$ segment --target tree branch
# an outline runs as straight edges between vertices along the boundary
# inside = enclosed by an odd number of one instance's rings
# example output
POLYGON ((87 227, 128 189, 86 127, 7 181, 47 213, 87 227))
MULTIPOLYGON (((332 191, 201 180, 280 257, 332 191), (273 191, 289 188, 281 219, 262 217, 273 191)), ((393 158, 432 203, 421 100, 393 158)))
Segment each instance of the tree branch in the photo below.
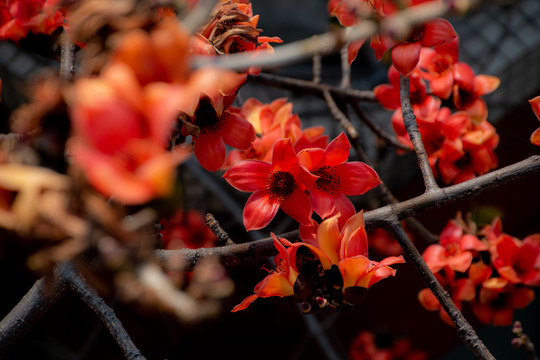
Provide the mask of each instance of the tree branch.
POLYGON ((436 182, 431 169, 428 157, 421 136, 416 119, 415 115, 412 109, 410 99, 410 85, 409 78, 404 78, 400 75, 400 91, 401 105, 403 121, 410 138, 413 145, 422 174, 427 192, 431 192, 439 188, 436 182))
POLYGON ((464 317, 460 311, 453 302, 449 294, 439 283, 423 259, 421 255, 408 237, 398 220, 396 219, 389 222, 386 228, 400 244, 408 257, 410 258, 422 277, 424 281, 430 289, 451 319, 461 338, 472 352, 480 359, 495 359, 479 338, 474 330, 464 317))
POLYGON ((131 360, 144 360, 145 358, 137 348, 124 328, 121 322, 116 316, 113 309, 109 307, 91 286, 89 286, 79 273, 74 268, 73 264, 68 262, 61 265, 61 269, 58 273, 58 277, 60 281, 68 285, 89 308, 93 310, 100 319, 101 319, 120 348, 126 359, 131 360))

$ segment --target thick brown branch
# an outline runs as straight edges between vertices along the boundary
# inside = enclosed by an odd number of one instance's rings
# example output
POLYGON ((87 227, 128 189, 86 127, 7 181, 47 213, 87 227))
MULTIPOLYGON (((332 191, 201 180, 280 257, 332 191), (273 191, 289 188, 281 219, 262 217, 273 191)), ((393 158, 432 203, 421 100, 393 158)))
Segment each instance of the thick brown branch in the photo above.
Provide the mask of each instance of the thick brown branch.
POLYGON ((0 323, 0 354, 6 354, 7 350, 17 343, 55 303, 64 295, 66 288, 65 284, 52 279, 40 278, 19 302, 4 318, 0 323))
MULTIPOLYGON (((534 155, 522 161, 463 183, 436 190, 396 204, 387 205, 377 209, 365 212, 364 217, 367 228, 384 227, 391 219, 403 220, 425 210, 441 207, 446 204, 477 195, 484 191, 518 179, 526 175, 540 171, 540 155, 534 155)), ((225 265, 233 266, 267 256, 273 255, 277 252, 274 247, 271 238, 265 238, 248 243, 231 245, 215 248, 207 248, 192 250, 188 249, 178 250, 157 250, 155 256, 162 264, 166 265, 168 257, 182 255, 185 260, 185 269, 192 270, 197 262, 204 257, 211 256, 218 257, 225 265)), ((294 240, 298 235, 298 231, 294 231, 279 235, 294 240)))
POLYGON ((403 121, 413 145, 417 158, 424 180, 426 191, 429 192, 438 189, 438 186, 433 175, 429 162, 427 153, 426 152, 416 120, 416 117, 411 107, 410 94, 410 85, 409 78, 404 78, 400 75, 400 90, 401 106, 403 121))
POLYGON ((121 322, 116 316, 114 312, 97 293, 92 287, 87 284, 71 263, 66 263, 61 265, 62 269, 58 273, 59 279, 70 287, 87 306, 95 312, 97 316, 101 319, 120 348, 126 359, 131 360, 144 360, 145 358, 137 348, 124 328, 121 322))
POLYGON ((464 317, 460 311, 453 302, 449 294, 440 284, 425 262, 420 254, 409 238, 397 219, 395 219, 388 224, 386 228, 401 245, 406 255, 410 258, 422 277, 427 286, 428 286, 451 319, 460 336, 470 350, 480 359, 495 359, 479 338, 474 330, 464 317))

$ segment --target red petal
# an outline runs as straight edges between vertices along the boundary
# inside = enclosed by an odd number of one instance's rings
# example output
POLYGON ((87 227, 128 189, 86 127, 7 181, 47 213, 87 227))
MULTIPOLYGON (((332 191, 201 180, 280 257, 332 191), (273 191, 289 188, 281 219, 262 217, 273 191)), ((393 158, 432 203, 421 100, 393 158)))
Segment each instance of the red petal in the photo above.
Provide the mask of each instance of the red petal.
POLYGON ((314 187, 310 191, 310 201, 314 212, 318 214, 322 219, 325 219, 332 215, 335 211, 335 200, 334 195, 327 192, 323 192, 314 187))
POLYGON ((275 201, 271 201, 270 198, 265 191, 257 191, 252 194, 247 201, 243 213, 243 221, 247 231, 260 229, 265 227, 275 216, 281 203, 275 201))
POLYGON ((339 263, 339 257, 341 238, 341 234, 339 230, 338 223, 339 214, 332 217, 321 222, 317 230, 318 247, 319 247, 321 251, 325 253, 334 265, 339 263))
POLYGON ((365 39, 359 39, 361 40, 357 40, 350 43, 348 49, 348 64, 352 64, 358 53, 360 48, 361 48, 365 41, 365 39))
POLYGON ((536 117, 540 120, 540 96, 535 97, 535 98, 528 100, 534 113, 536 117))
POLYGON ((371 261, 367 257, 361 256, 351 258, 347 258, 340 261, 338 265, 343 278, 343 288, 347 288, 353 286, 361 286, 367 288, 369 287, 369 281, 373 273, 369 275, 369 270, 371 265, 371 261))
POLYGON ((392 62, 395 67, 402 76, 405 77, 409 76, 409 75, 417 65, 419 60, 420 52, 422 45, 418 42, 414 43, 406 44, 399 44, 394 47, 391 54, 392 62))
POLYGON ((401 105, 399 92, 399 88, 397 88, 389 84, 383 84, 375 87, 373 91, 379 103, 385 108, 389 110, 393 110, 398 109, 401 105))
POLYGON ((457 38, 457 34, 452 26, 449 21, 441 18, 437 18, 424 24, 424 34, 423 38, 421 42, 422 46, 431 47, 446 44, 452 41, 457 38))
POLYGON ((231 311, 231 312, 235 312, 246 309, 250 304, 258 298, 258 294, 254 294, 247 297, 239 304, 234 307, 231 311))
POLYGON ((381 182, 376 172, 366 164, 361 162, 348 162, 336 166, 335 168, 340 181, 339 190, 346 195, 361 195, 379 185, 381 182))
POLYGON ((291 195, 290 197, 283 201, 282 200, 281 206, 282 210, 294 219, 301 224, 306 225, 312 224, 311 223, 312 210, 309 198, 302 190, 296 189, 291 195))
POLYGON ((229 168, 223 176, 224 179, 232 186, 240 191, 251 192, 265 189, 268 176, 271 170, 271 165, 265 162, 254 160, 248 160, 244 161, 240 161, 229 168))
POLYGON ((276 141, 273 147, 272 160, 272 170, 277 171, 289 171, 293 165, 297 164, 298 162, 295 151, 292 146, 291 139, 280 139, 276 141))
POLYGON ((355 231, 346 239, 341 244, 340 255, 341 259, 358 256, 359 255, 368 256, 368 242, 367 235, 366 231, 364 227, 360 227, 355 231))
POLYGON ((452 244, 456 244, 460 242, 463 230, 454 220, 450 220, 445 227, 441 233, 440 238, 440 244, 445 247, 447 247, 452 244))
POLYGON ((324 165, 332 167, 343 163, 348 160, 349 155, 350 151, 350 144, 348 139, 344 132, 340 132, 342 133, 332 141, 327 147, 324 152, 325 157, 325 161, 324 165))
POLYGON ((435 296, 433 294, 429 288, 425 288, 421 290, 420 290, 418 294, 418 299, 420 303, 426 310, 430 311, 434 311, 438 310, 442 307, 441 306, 439 302, 435 296))
POLYGON ((512 294, 512 303, 513 307, 520 309, 522 309, 526 307, 534 300, 535 296, 535 294, 533 290, 529 288, 525 287, 521 287, 516 289, 515 289, 513 293, 512 294))
POLYGON ((225 111, 220 120, 223 124, 220 133, 223 137, 224 141, 226 144, 239 149, 244 150, 249 148, 256 137, 255 129, 247 120, 225 111))
POLYGON ((540 146, 540 128, 539 128, 535 130, 531 136, 530 139, 531 144, 538 146, 540 146))
POLYGON ((475 92, 480 96, 488 94, 496 90, 500 84, 500 80, 497 76, 484 75, 480 74, 475 77, 474 82, 475 88, 475 92))
POLYGON ((466 272, 467 270, 470 266, 472 262, 473 257, 471 253, 467 251, 465 252, 455 256, 450 256, 448 259, 448 266, 453 270, 460 272, 466 272))
POLYGON ((210 132, 200 135, 195 142, 195 146, 194 153, 202 167, 209 171, 217 171, 224 164, 226 156, 226 148, 222 136, 216 133, 210 132))
MULTIPOLYGON (((335 203, 335 213, 340 213, 341 215, 338 221, 339 228, 341 229, 349 218, 351 218, 356 212, 355 208, 351 201, 347 196, 340 192, 337 194, 333 194, 335 195, 334 199, 335 203)), ((334 215, 336 214, 331 214, 334 215)))
POLYGON ((319 165, 322 159, 324 154, 324 150, 322 149, 309 148, 300 151, 297 155, 298 161, 301 165, 305 167, 309 172, 314 168, 319 165))
POLYGON ((454 80, 453 73, 452 71, 448 71, 440 76, 435 78, 430 81, 430 86, 433 94, 443 99, 447 99, 452 92, 452 88, 454 80))

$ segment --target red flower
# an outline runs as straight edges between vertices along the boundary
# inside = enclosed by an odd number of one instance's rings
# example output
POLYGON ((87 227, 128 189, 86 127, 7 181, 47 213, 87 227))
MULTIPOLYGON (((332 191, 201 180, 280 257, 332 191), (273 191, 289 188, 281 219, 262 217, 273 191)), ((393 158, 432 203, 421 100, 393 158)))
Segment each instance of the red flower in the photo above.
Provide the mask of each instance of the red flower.
POLYGON ((226 144, 232 147, 245 150, 249 148, 256 137, 255 131, 253 127, 242 115, 236 108, 231 108, 224 110, 219 116, 209 101, 203 99, 200 103, 192 119, 198 127, 199 131, 194 135, 195 149, 195 155, 202 167, 210 171, 216 171, 222 167, 226 158, 226 144))
POLYGON ((172 217, 164 219, 160 221, 164 228, 160 233, 162 237, 163 248, 168 250, 175 249, 187 248, 191 249, 204 248, 215 246, 217 238, 206 224, 203 216, 200 212, 193 210, 187 210, 179 209, 172 217))
POLYGON ((26 36, 30 32, 37 34, 43 34, 50 35, 59 27, 63 25, 64 21, 64 17, 58 9, 60 0, 5 0, 0 3, 0 39, 10 39, 14 41, 18 41, 26 36))
POLYGON ((479 320, 486 324, 491 324, 495 326, 507 326, 512 324, 514 312, 514 309, 522 309, 529 305, 534 299, 535 295, 532 289, 525 287, 517 287, 503 278, 491 278, 483 283, 476 300, 472 304, 472 310, 479 320))
POLYGON ((487 107, 484 100, 479 97, 488 94, 496 90, 501 82, 498 77, 486 75, 475 75, 473 71, 467 63, 459 62, 453 66, 454 82, 452 93, 453 93, 452 101, 455 107, 459 110, 466 110, 471 116, 473 122, 478 123, 487 119, 487 107))
MULTIPOLYGON (((538 96, 528 101, 531 105, 533 111, 537 118, 540 120, 540 96, 538 96)), ((535 130, 531 136, 530 140, 533 145, 535 145, 540 146, 540 126, 539 128, 535 130)))
MULTIPOLYGON (((395 110, 401 108, 400 91, 400 76, 394 65, 391 65, 388 70, 388 79, 391 84, 383 84, 379 85, 374 88, 374 93, 379 103, 388 110, 395 110)), ((422 106, 425 102, 427 98, 427 93, 426 84, 419 71, 414 71, 409 75, 410 85, 410 100, 412 105, 417 105, 422 106)))
POLYGON ((306 181, 309 187, 316 178, 303 170, 299 164, 290 139, 280 139, 274 145, 271 164, 255 160, 249 160, 241 161, 231 166, 223 176, 227 182, 240 191, 253 192, 245 206, 243 214, 244 225, 248 231, 263 228, 274 218, 279 208, 302 224, 309 224, 312 213, 312 209, 308 197, 304 192, 306 181))
POLYGON ((254 290, 255 294, 251 295, 246 298, 238 305, 233 308, 232 312, 234 312, 246 309, 249 305, 259 297, 263 298, 275 296, 281 297, 295 295, 294 286, 298 277, 299 272, 296 266, 296 247, 285 248, 281 241, 287 241, 284 239, 278 238, 272 233, 273 242, 279 253, 275 258, 275 262, 277 265, 277 271, 272 272, 256 285, 254 290))
POLYGON ((488 251, 488 246, 472 234, 463 234, 463 228, 453 220, 450 220, 443 230, 440 236, 440 244, 433 244, 427 247, 423 254, 423 257, 432 272, 437 272, 446 267, 452 270, 464 273, 471 265, 473 258, 473 252, 488 251))
POLYGON ((375 337, 370 331, 363 330, 355 336, 351 343, 349 350, 349 359, 352 360, 427 360, 427 355, 425 352, 413 349, 409 340, 409 339, 404 338, 394 341, 386 347, 378 347, 376 341, 375 337))
POLYGON ((434 95, 446 100, 451 95, 454 82, 453 66, 458 61, 458 41, 457 39, 447 44, 438 46, 434 48, 422 48, 418 65, 420 72, 420 76, 429 81, 431 90, 434 95))
POLYGON ((338 222, 339 214, 322 221, 320 225, 309 228, 301 228, 300 232, 303 242, 290 245, 295 246, 306 246, 317 256, 324 270, 330 269, 333 265, 337 265, 343 279, 343 291, 350 287, 361 287, 366 289, 383 279, 395 275, 395 270, 388 265, 404 262, 403 256, 389 257, 379 262, 373 261, 368 258, 368 247, 366 230, 364 226, 363 211, 348 218, 340 232, 338 222))
POLYGON ((360 162, 347 162, 350 150, 350 143, 343 132, 324 149, 305 149, 298 153, 298 162, 314 175, 318 177, 310 191, 310 200, 314 211, 324 219, 337 213, 341 213, 343 222, 356 213, 354 206, 346 195, 360 195, 379 185, 381 181, 373 169, 364 163, 360 162))
POLYGON ((452 26, 447 20, 441 18, 437 18, 414 28, 408 38, 402 42, 385 35, 372 36, 371 41, 371 46, 375 51, 376 58, 380 60, 386 51, 391 50, 392 63, 403 77, 407 77, 418 64, 420 57, 420 51, 422 47, 432 47, 447 44, 458 37, 452 26))

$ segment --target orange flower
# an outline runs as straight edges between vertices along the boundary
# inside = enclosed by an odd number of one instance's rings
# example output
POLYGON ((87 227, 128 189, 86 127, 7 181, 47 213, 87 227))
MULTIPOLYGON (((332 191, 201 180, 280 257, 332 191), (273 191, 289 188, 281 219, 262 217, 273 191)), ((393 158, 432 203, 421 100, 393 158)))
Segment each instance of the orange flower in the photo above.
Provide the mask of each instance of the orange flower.
POLYGON ((256 285, 254 290, 255 294, 251 295, 246 298, 238 305, 233 308, 232 312, 234 312, 246 309, 249 305, 259 297, 263 298, 275 296, 283 297, 286 296, 291 296, 295 294, 295 284, 298 278, 299 272, 296 266, 296 247, 285 248, 282 243, 286 239, 276 237, 273 233, 271 235, 275 246, 279 253, 275 258, 275 262, 277 265, 277 270, 272 272, 256 285))

